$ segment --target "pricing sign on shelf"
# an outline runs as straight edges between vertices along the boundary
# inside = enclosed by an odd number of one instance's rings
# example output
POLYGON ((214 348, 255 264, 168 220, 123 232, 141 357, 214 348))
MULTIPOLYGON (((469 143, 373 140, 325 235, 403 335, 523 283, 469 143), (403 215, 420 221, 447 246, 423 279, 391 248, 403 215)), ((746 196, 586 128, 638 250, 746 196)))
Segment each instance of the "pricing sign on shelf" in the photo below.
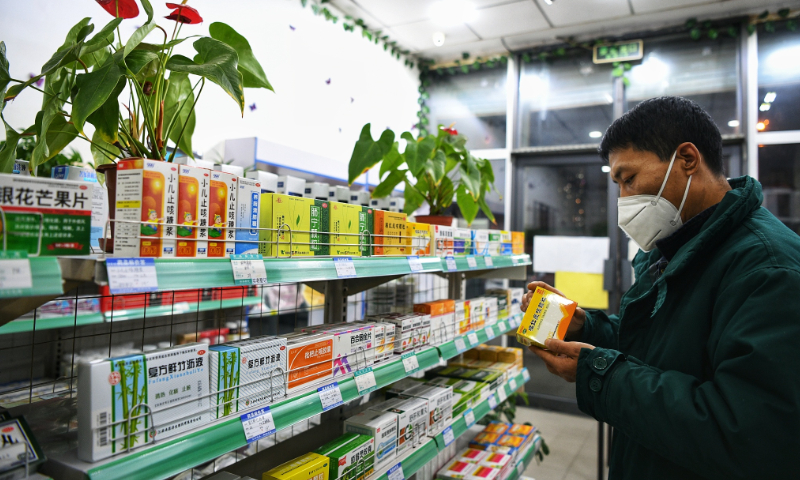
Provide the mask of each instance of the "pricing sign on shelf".
POLYGON ((486 327, 485 332, 486 332, 488 337, 491 339, 495 337, 495 333, 494 332, 493 327, 489 326, 490 327, 486 327))
POLYGON ((235 285, 263 285, 267 283, 267 275, 262 255, 260 254, 231 254, 231 264, 235 285))
POLYGON ((508 330, 508 326, 505 321, 502 321, 498 322, 498 327, 501 332, 504 332, 508 330))
POLYGON ((484 257, 485 264, 487 268, 493 268, 493 261, 492 257, 488 256, 484 257))
POLYGON ((402 463, 398 463, 387 471, 388 480, 405 480, 404 474, 402 468, 402 463))
POLYGON ((516 378, 512 377, 508 382, 510 387, 512 391, 516 391, 517 387, 516 378))
POLYGON ((339 257, 333 259, 338 278, 352 278, 357 276, 356 270, 353 262, 352 258, 348 257, 339 257))
POLYGON ((443 437, 445 442, 445 446, 448 446, 454 442, 455 438, 454 433, 451 426, 446 427, 443 432, 443 437))
POLYGON ((33 288, 30 264, 26 251, 2 251, 0 254, 0 296, 3 296, 3 291, 9 291, 8 294, 13 295, 14 291, 33 288))
POLYGON ((530 380, 530 375, 527 369, 525 368, 522 373, 523 377, 526 382, 530 380))
POLYGON ((496 409, 498 404, 495 396, 493 392, 489 397, 488 400, 489 406, 491 410, 492 410, 496 409))
POLYGON ((501 385, 497 392, 500 402, 501 403, 507 400, 507 395, 505 391, 505 386, 501 385))
POLYGON ((461 353, 467 350, 465 343, 463 339, 463 338, 460 337, 455 339, 454 343, 458 352, 461 353))
POLYGON ((475 418, 473 410, 471 408, 466 410, 463 416, 468 428, 474 425, 476 421, 475 418))
POLYGON ((249 444, 276 432, 274 421, 269 407, 264 407, 257 410, 240 416, 241 421, 246 439, 249 444))
POLYGON ((328 411, 343 404, 343 398, 337 381, 332 383, 318 388, 318 395, 320 399, 323 411, 328 411))
POLYGON ((419 272, 423 270, 423 267, 421 262, 419 256, 408 256, 407 258, 410 270, 413 272, 419 272))
POLYGON ((354 373, 354 377, 359 395, 363 395, 377 389, 377 385, 374 373, 371 366, 366 368, 359 370, 354 373))
POLYGON ((477 264, 476 259, 474 256, 468 256, 467 258, 467 262, 470 269, 474 269, 477 268, 477 264))
POLYGON ((446 267, 447 271, 454 271, 458 270, 455 258, 452 256, 446 256, 445 260, 446 262, 446 267))
POLYGON ((474 332, 470 332, 467 337, 471 345, 471 346, 475 346, 479 344, 479 340, 477 334, 474 332))
POLYGON ((156 291, 158 290, 158 282, 154 258, 107 258, 106 261, 110 292, 112 294, 137 293, 156 291))
POLYGON ((413 351, 409 353, 404 353, 401 357, 404 367, 406 374, 410 374, 415 372, 419 369, 419 365, 417 357, 413 351))

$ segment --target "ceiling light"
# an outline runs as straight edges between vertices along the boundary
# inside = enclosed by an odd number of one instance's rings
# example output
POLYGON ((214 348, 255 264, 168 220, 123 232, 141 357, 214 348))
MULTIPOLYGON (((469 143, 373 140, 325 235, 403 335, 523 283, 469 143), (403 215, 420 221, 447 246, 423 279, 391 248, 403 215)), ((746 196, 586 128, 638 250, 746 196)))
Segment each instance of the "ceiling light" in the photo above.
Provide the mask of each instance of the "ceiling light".
POLYGON ((764 100, 764 102, 767 103, 772 103, 775 101, 776 97, 776 93, 774 92, 769 92, 765 95, 764 100))
POLYGON ((666 88, 669 84, 666 79, 670 72, 670 66, 659 58, 651 54, 639 65, 635 66, 631 69, 631 79, 635 82, 640 83, 661 84, 662 88, 666 88))
POLYGON ((544 2, 548 5, 554 5, 552 4, 556 1, 554 0, 544 0, 544 2))
POLYGON ((442 32, 435 32, 433 35, 433 41, 434 45, 438 47, 442 46, 445 42, 445 34, 442 32))
POLYGON ((601 138, 603 134, 599 131, 593 131, 589 133, 589 136, 592 138, 601 138))
POLYGON ((762 103, 759 108, 760 111, 763 112, 770 110, 771 104, 767 103, 762 103))
POLYGON ((610 166, 606 165, 604 165, 601 167, 601 171, 604 173, 610 173, 611 169, 610 166))
POLYGON ((607 93, 605 95, 605 100, 610 104, 612 104, 613 103, 613 99, 611 95, 607 93))
POLYGON ((738 127, 739 127, 740 123, 738 120, 732 120, 728 122, 728 126, 733 128, 738 127))
POLYGON ((464 0, 442 0, 431 5, 429 12, 430 18, 436 23, 445 26, 451 26, 466 23, 475 19, 477 12, 474 5, 464 0))
POLYGON ((765 130, 766 126, 764 122, 761 122, 757 123, 756 127, 758 131, 762 131, 765 130))

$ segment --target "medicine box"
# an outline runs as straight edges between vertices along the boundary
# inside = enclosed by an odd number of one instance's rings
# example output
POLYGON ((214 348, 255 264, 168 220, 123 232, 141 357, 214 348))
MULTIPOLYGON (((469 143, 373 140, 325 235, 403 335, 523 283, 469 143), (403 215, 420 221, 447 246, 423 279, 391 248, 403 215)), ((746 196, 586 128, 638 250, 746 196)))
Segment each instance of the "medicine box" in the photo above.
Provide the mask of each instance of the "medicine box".
POLYGON ((329 255, 329 203, 325 201, 298 197, 280 194, 262 194, 260 209, 259 252, 266 257, 311 256, 329 255))
POLYGON ((301 456, 263 473, 262 480, 329 480, 330 459, 328 457, 315 453, 308 453, 301 456))
POLYGON ((330 202, 330 219, 331 245, 330 254, 341 256, 370 256, 370 245, 372 241, 373 217, 372 209, 361 205, 336 202, 330 202))
POLYGON ((178 168, 179 174, 179 191, 177 227, 177 257, 191 257, 206 258, 208 253, 209 196, 211 177, 211 172, 206 169, 181 164, 178 168))
POLYGON ((441 432, 445 426, 449 424, 453 414, 453 392, 452 387, 446 386, 436 386, 427 384, 423 384, 412 388, 404 392, 400 397, 407 398, 413 397, 425 399, 428 404, 428 418, 427 435, 432 437, 441 432))
POLYGON ((501 230, 488 230, 488 243, 487 248, 486 255, 491 256, 499 256, 501 252, 501 230))
POLYGON ((405 201, 404 197, 389 197, 389 204, 388 211, 399 213, 404 211, 405 201))
POLYGON ((406 217, 406 213, 398 213, 381 210, 374 210, 374 231, 375 235, 373 244, 375 244, 374 251, 375 255, 409 255, 411 243, 411 238, 408 233, 406 217))
POLYGON ((328 196, 330 187, 328 183, 320 182, 314 182, 306 181, 304 187, 304 191, 303 196, 306 198, 310 198, 322 200, 329 200, 328 196))
POLYGON ((370 436, 375 439, 375 469, 379 470, 384 466, 390 462, 396 457, 397 441, 397 420, 395 414, 366 410, 345 420, 344 425, 344 431, 370 436))
POLYGON ((235 232, 235 237, 237 241, 234 248, 235 254, 258 254, 258 249, 260 208, 261 186, 258 180, 239 177, 237 181, 238 185, 236 214, 235 219, 237 228, 235 232))
POLYGON ((473 241, 472 230, 461 228, 456 228, 454 232, 454 239, 453 243, 454 247, 454 255, 462 256, 465 255, 470 255, 474 254, 474 245, 473 241))
MULTIPOLYGON (((92 194, 91 199, 91 227, 90 231, 91 245, 94 247, 99 247, 99 240, 102 236, 109 216, 106 186, 98 182, 95 169, 89 167, 85 167, 62 165, 56 165, 51 170, 51 177, 56 179, 82 181, 92 185, 91 190, 92 194)), ((26 173, 20 172, 20 175, 29 175, 26 169, 26 173)))
POLYGON ((549 338, 564 339, 570 322, 577 306, 575 302, 540 287, 536 287, 532 297, 516 335, 518 342, 528 346, 534 345, 543 348, 545 340, 549 338))
POLYGON ((436 225, 431 225, 432 237, 432 245, 431 249, 434 255, 438 257, 454 256, 454 248, 453 244, 454 240, 455 228, 446 226, 436 225))
POLYGON ((347 187, 336 185, 329 187, 327 197, 329 201, 334 202, 349 203, 351 191, 347 187))
POLYGON ((276 193, 297 197, 302 197, 305 189, 305 181, 300 178, 288 175, 284 175, 282 176, 278 176, 277 181, 277 188, 276 193))
POLYGON ((372 325, 367 325, 351 324, 351 326, 337 327, 326 331, 333 335, 333 375, 334 379, 347 375, 373 364, 375 360, 375 351, 372 344, 372 325))
POLYGON ((471 315, 470 300, 454 300, 454 316, 457 335, 464 335, 473 329, 471 322, 471 315))
POLYGON ((500 231, 500 255, 512 255, 513 251, 512 232, 508 231, 500 231))
POLYGON ((421 399, 407 399, 393 398, 369 408, 369 410, 379 412, 390 413, 396 417, 397 425, 397 445, 396 456, 401 456, 411 449, 422 442, 427 426, 427 404, 425 400, 421 399))
POLYGON ((250 170, 246 172, 246 178, 256 180, 260 183, 261 193, 276 193, 277 189, 277 181, 278 177, 276 174, 259 170, 250 170))
POLYGON ((211 171, 211 179, 209 195, 209 205, 208 258, 215 258, 228 257, 235 252, 235 230, 237 199, 237 190, 238 184, 236 175, 220 171, 211 171))
POLYGON ((442 480, 463 480, 468 475, 477 469, 479 465, 460 458, 450 462, 437 473, 436 478, 442 480))
POLYGON ((288 385, 287 394, 291 394, 298 390, 317 384, 326 382, 333 378, 333 335, 325 333, 320 334, 298 335, 287 338, 287 353, 288 385))
POLYGON ((228 173, 236 177, 244 177, 244 168, 240 166, 229 164, 215 164, 213 170, 228 173))
POLYGON ((350 195, 350 199, 349 203, 357 205, 370 206, 370 202, 371 196, 369 191, 352 191, 351 189, 350 195))
POLYGON ((384 210, 388 210, 389 204, 389 198, 371 198, 370 201, 369 206, 375 209, 384 210))
POLYGON ((374 472, 375 442, 373 437, 354 433, 347 433, 319 448, 314 452, 330 458, 329 479, 334 480, 363 480, 374 472))
POLYGON ((408 222, 408 230, 411 237, 411 255, 427 256, 431 254, 431 225, 424 223, 412 222, 408 222))
POLYGON ((489 230, 471 230, 472 237, 473 241, 473 250, 470 254, 476 255, 480 255, 484 256, 489 255, 489 230))
POLYGON ((211 419, 209 412, 209 358, 206 344, 187 344, 166 349, 82 363, 78 365, 78 455, 83 461, 93 462, 125 451, 130 447, 140 446, 174 436, 209 423, 211 419), (142 403, 148 407, 136 409, 142 403))
POLYGON ((512 245, 512 254, 517 255, 524 254, 525 248, 525 236, 524 232, 517 232, 511 231, 512 245))

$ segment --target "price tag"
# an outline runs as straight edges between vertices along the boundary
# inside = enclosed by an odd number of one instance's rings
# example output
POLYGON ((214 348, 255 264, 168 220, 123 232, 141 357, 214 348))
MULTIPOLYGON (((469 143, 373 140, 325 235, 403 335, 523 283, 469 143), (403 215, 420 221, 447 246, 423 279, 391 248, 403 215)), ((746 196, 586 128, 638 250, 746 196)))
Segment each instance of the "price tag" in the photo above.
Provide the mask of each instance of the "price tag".
POLYGON ((461 353, 467 350, 465 343, 463 339, 463 338, 460 337, 455 339, 454 343, 458 352, 461 353))
POLYGON ((456 271, 458 268, 456 264, 455 258, 452 256, 448 256, 444 259, 446 260, 446 265, 447 271, 456 271))
POLYGON ((474 269, 478 267, 477 266, 476 258, 472 256, 468 256, 467 258, 467 262, 470 269, 474 269))
POLYGON ((363 395, 372 391, 376 390, 377 386, 375 376, 371 366, 366 368, 359 370, 354 373, 354 377, 359 395, 363 395))
POLYGON ((418 360, 414 352, 409 352, 411 353, 406 353, 401 356, 402 361, 405 369, 406 374, 410 374, 417 371, 419 369, 419 365, 418 360))
POLYGON ((491 327, 486 327, 485 331, 490 339, 491 339, 495 337, 495 333, 494 332, 493 327, 489 326, 491 327))
POLYGON ((340 389, 337 381, 332 383, 318 388, 318 395, 320 399, 323 411, 328 411, 343 404, 343 400, 340 389))
POLYGON ((136 293, 158 291, 158 283, 155 265, 155 260, 152 258, 107 258, 106 263, 109 282, 110 294, 136 293))
POLYGON ((402 465, 403 464, 399 463, 387 471, 388 480, 405 480, 404 474, 402 469, 402 465))
POLYGON ((339 257, 333 259, 338 278, 352 278, 357 276, 356 270, 351 257, 339 257))
POLYGON ((493 392, 489 397, 488 400, 489 405, 491 410, 493 410, 497 408, 497 401, 496 397, 493 392))
POLYGON ((513 376, 508 382, 510 386, 512 391, 516 391, 517 389, 516 379, 513 376))
POLYGON ((453 443, 455 439, 454 434, 452 427, 449 426, 443 430, 443 435, 445 443, 445 446, 448 446, 453 443))
POLYGON ((505 321, 502 321, 498 322, 498 329, 502 332, 506 332, 508 329, 509 328, 505 321))
POLYGON ((407 258, 410 270, 413 272, 419 272, 423 270, 423 267, 421 262, 419 258, 419 256, 408 256, 407 258))
POLYGON ((468 428, 474 425, 475 423, 475 418, 473 410, 470 408, 471 409, 467 409, 463 416, 468 428))
POLYGON ((267 275, 262 255, 260 254, 231 254, 231 264, 235 285, 263 285, 267 283, 267 275))
POLYGON ((500 403, 501 403, 507 400, 507 395, 505 391, 505 387, 501 385, 497 392, 499 397, 500 403))
POLYGON ((479 340, 477 334, 474 332, 470 332, 467 337, 471 345, 471 346, 475 346, 479 344, 479 340))
POLYGON ((486 267, 491 268, 493 268, 493 261, 492 257, 488 256, 487 255, 484 259, 486 267))
POLYGON ((276 432, 273 418, 269 407, 264 407, 257 410, 240 416, 241 421, 247 442, 251 443, 272 434, 276 432))
MULTIPOLYGON (((21 251, 9 251, 5 252, 0 252, 0 296, 2 296, 3 290, 19 290, 32 288, 32 278, 29 259, 27 257, 27 252, 21 251)), ((13 296, 14 292, 7 292, 9 294, 13 296)))
POLYGON ((530 375, 527 369, 525 368, 522 373, 523 377, 526 382, 530 380, 530 375))
POLYGON ((517 257, 512 257, 512 260, 515 265, 521 263, 522 261, 522 259, 517 257))

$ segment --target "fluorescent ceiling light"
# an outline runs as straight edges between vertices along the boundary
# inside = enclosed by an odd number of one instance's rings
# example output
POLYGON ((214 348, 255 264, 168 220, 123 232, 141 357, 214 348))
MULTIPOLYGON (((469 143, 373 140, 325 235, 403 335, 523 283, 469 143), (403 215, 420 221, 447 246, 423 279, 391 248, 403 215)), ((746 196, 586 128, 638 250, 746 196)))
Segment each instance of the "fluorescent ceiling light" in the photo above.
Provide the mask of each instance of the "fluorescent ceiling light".
POLYGON ((603 134, 599 131, 593 131, 589 133, 589 136, 592 138, 601 138, 603 134))
POLYGON ((429 16, 434 23, 445 26, 451 26, 466 23, 474 20, 477 14, 475 7, 470 3, 464 0, 442 0, 431 5, 429 12, 429 16))
POLYGON ((767 103, 762 103, 759 108, 760 111, 764 112, 770 110, 771 104, 767 103))
POLYGON ((776 93, 774 92, 769 92, 765 95, 764 100, 764 102, 767 103, 772 103, 775 101, 776 97, 776 93))
POLYGON ((435 46, 439 47, 443 45, 445 42, 445 34, 442 32, 435 32, 432 39, 435 46))
POLYGON ((666 79, 670 72, 670 66, 659 58, 651 54, 644 60, 642 64, 633 67, 631 71, 631 76, 633 81, 639 83, 645 83, 654 84, 661 83, 663 89, 670 85, 666 79))
POLYGON ((552 4, 556 1, 554 0, 544 0, 544 2, 548 5, 554 5, 552 4))
POLYGON ((737 120, 732 120, 728 122, 728 126, 734 128, 739 126, 740 124, 741 123, 737 120))
POLYGON ((603 165, 601 168, 602 172, 606 173, 610 173, 611 170, 610 166, 606 165, 603 165))

